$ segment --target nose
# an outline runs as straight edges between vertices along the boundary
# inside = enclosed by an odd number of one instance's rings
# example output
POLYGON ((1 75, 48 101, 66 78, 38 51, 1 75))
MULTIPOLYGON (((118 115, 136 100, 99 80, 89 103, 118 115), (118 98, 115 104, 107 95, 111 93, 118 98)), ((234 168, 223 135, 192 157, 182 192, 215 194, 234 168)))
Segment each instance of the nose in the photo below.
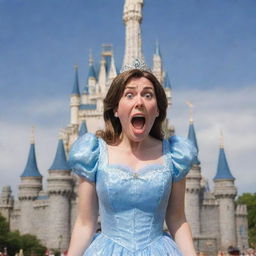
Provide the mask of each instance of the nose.
POLYGON ((142 108, 144 105, 143 98, 139 95, 138 95, 136 103, 136 107, 138 108, 142 108))

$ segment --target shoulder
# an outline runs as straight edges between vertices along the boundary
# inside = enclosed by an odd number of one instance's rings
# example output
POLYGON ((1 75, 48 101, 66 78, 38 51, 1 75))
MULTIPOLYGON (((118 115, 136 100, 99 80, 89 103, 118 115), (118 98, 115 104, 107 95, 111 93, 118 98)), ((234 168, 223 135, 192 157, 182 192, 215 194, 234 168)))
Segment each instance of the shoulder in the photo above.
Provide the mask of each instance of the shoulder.
POLYGON ((90 181, 95 182, 96 177, 96 173, 98 166, 100 148, 99 145, 99 140, 95 135, 90 133, 86 133, 86 134, 78 138, 72 145, 70 150, 68 163, 72 170, 78 175, 90 181))
POLYGON ((191 168, 195 158, 196 158, 197 154, 197 150, 196 149, 191 141, 185 138, 177 136, 172 136, 167 140, 168 148, 167 153, 169 161, 169 165, 172 165, 172 169, 173 181, 175 182, 180 180, 184 178, 187 174, 191 168))

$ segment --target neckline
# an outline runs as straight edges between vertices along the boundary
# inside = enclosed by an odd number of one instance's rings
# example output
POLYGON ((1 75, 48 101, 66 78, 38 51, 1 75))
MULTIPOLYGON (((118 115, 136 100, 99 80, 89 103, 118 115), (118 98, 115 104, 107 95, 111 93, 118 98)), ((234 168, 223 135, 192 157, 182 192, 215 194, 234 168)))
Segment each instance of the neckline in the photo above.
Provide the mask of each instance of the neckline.
POLYGON ((103 151, 101 155, 103 159, 102 159, 105 166, 110 167, 116 168, 129 172, 134 175, 135 174, 140 174, 145 172, 148 170, 157 169, 161 168, 162 169, 166 167, 167 165, 167 157, 166 159, 167 148, 168 144, 166 139, 163 139, 162 142, 162 163, 152 163, 146 164, 143 166, 137 169, 135 169, 125 164, 117 163, 109 163, 109 155, 108 146, 106 142, 102 139, 100 139, 102 146, 103 151))

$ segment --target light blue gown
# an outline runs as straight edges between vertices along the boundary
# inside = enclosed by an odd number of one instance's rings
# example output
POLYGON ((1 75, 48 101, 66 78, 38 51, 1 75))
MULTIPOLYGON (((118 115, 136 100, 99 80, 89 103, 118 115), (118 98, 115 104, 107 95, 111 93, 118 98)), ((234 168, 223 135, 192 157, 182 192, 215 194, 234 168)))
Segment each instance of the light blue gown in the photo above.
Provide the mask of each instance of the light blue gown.
POLYGON ((163 140, 163 164, 150 164, 136 171, 129 167, 121 164, 109 164, 108 159, 107 146, 103 139, 99 138, 92 134, 88 133, 76 140, 71 149, 69 163, 73 171, 80 176, 92 182, 96 182, 96 189, 98 197, 102 232, 97 235, 85 252, 83 256, 169 256, 171 255, 180 256, 181 253, 176 244, 170 236, 163 232, 163 225, 172 183, 183 179, 191 167, 193 160, 197 153, 192 144, 186 139, 174 136, 167 140, 163 140))

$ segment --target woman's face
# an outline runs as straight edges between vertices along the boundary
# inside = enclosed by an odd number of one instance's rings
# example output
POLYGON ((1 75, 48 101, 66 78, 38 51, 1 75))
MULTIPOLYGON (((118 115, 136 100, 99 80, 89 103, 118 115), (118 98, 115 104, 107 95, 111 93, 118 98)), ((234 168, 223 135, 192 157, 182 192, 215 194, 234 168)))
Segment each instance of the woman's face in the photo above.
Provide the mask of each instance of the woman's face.
POLYGON ((138 142, 142 140, 147 137, 154 123, 155 119, 159 114, 155 92, 154 87, 151 81, 146 78, 143 77, 139 78, 132 78, 127 84, 120 100, 117 108, 116 113, 120 121, 122 127, 122 131, 130 140, 138 142))

